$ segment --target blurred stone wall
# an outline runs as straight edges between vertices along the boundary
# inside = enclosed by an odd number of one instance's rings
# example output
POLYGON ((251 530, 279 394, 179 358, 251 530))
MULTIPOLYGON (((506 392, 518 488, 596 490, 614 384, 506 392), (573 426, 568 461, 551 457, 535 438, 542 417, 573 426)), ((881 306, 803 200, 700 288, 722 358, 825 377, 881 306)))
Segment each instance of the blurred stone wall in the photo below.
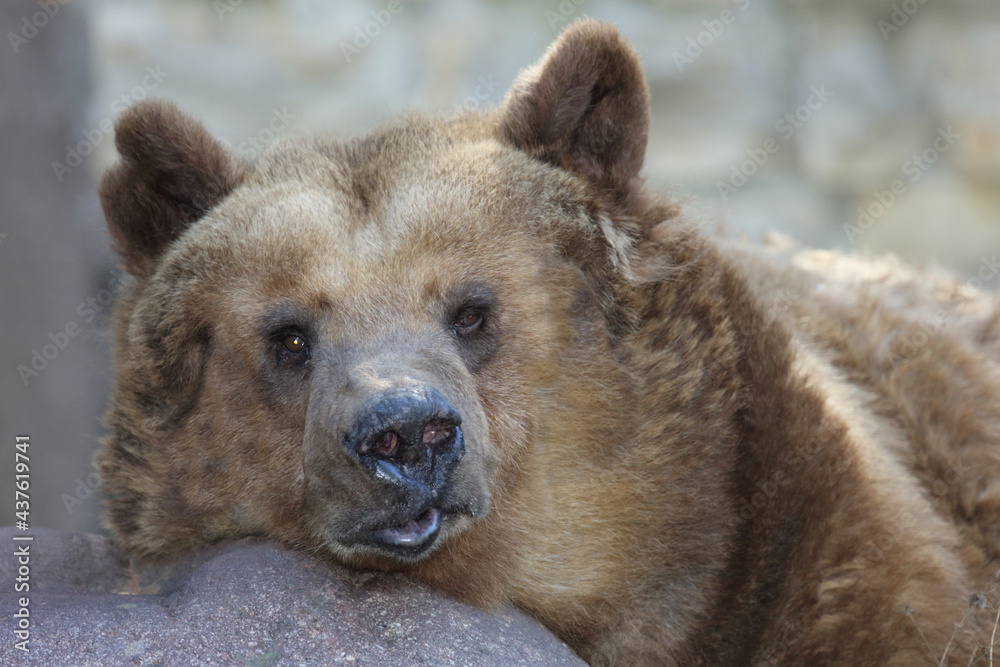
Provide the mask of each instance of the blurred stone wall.
MULTIPOLYGON (((447 112, 456 107, 497 104, 519 71, 534 62, 568 22, 585 15, 614 22, 640 53, 652 88, 653 118, 646 172, 654 186, 686 202, 691 216, 714 231, 757 238, 774 229, 816 246, 896 252, 913 261, 942 263, 969 277, 1000 251, 1000 4, 994 0, 553 0, 529 1, 407 0, 92 0, 71 5, 86 21, 92 53, 76 63, 89 66, 92 91, 85 111, 36 148, 41 167, 21 180, 67 197, 50 162, 75 163, 66 178, 85 178, 90 190, 75 195, 87 214, 52 231, 78 251, 69 259, 43 249, 30 256, 14 241, 35 223, 29 211, 45 196, 7 187, 3 193, 26 213, 1 218, 0 261, 5 299, 25 283, 9 267, 44 262, 52 273, 74 263, 93 267, 88 281, 80 269, 38 284, 26 299, 6 300, 23 329, 4 323, 3 372, 8 375, 51 332, 76 318, 74 305, 106 288, 106 257, 91 247, 101 218, 93 203, 93 184, 114 157, 108 125, 127 103, 152 95, 172 98, 250 158, 277 135, 325 130, 350 137, 406 109, 447 112)), ((47 381, 66 395, 26 394, 17 377, 1 386, 0 402, 19 408, 2 412, 4 438, 25 410, 67 422, 66 455, 45 474, 38 513, 45 525, 92 527, 98 504, 88 498, 70 514, 62 497, 85 478, 98 405, 106 389, 105 357, 89 355, 78 365, 69 354, 53 360, 47 381), (86 416, 60 410, 62 405, 79 405, 86 416)), ((18 96, 41 95, 59 79, 20 78, 18 96)), ((26 10, 8 11, 3 33, 20 31, 26 10)), ((100 318, 81 325, 90 337, 100 336, 100 318)), ((0 490, 9 487, 9 475, 0 467, 0 490)), ((5 122, 0 133, 22 132, 5 122)), ((985 281, 994 290, 1000 276, 985 281)))
MULTIPOLYGON (((640 53, 651 84, 654 117, 646 168, 650 180, 678 197, 693 197, 691 209, 704 223, 757 236, 776 228, 813 245, 893 250, 915 261, 936 260, 965 272, 975 271, 985 248, 1000 248, 1000 4, 994 0, 669 0, 658 1, 544 0, 540 2, 398 1, 392 14, 388 0, 327 2, 309 0, 190 2, 99 0, 93 10, 100 114, 107 115, 109 101, 132 88, 151 64, 171 73, 154 93, 169 96, 202 116, 218 133, 253 152, 252 137, 266 138, 274 109, 289 111, 288 133, 327 129, 346 135, 358 133, 405 108, 447 111, 458 103, 496 104, 520 69, 535 61, 561 29, 575 18, 590 16, 615 22, 640 53)), ((110 150, 103 150, 94 168, 111 160, 110 150)))
POLYGON ((91 177, 81 156, 66 171, 54 172, 52 162, 66 162, 67 147, 82 140, 92 92, 86 17, 78 5, 51 3, 46 11, 32 0, 10 0, 0 4, 0 216, 0 404, 0 525, 15 524, 15 436, 29 435, 27 502, 28 525, 95 530, 97 526, 96 477, 91 477, 90 458, 101 433, 100 416, 108 389, 109 362, 104 334, 104 317, 112 293, 106 289, 112 264, 103 230, 104 224, 91 177))

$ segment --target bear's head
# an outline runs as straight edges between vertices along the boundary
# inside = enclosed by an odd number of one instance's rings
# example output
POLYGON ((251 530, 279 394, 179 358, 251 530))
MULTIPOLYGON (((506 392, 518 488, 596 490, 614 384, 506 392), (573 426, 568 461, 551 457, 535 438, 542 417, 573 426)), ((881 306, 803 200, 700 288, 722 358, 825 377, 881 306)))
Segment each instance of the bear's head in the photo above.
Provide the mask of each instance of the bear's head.
POLYGON ((356 140, 302 139, 276 141, 255 163, 246 162, 194 120, 164 101, 141 102, 123 114, 115 130, 121 161, 105 175, 99 190, 110 231, 129 276, 114 319, 116 384, 107 420, 110 433, 99 456, 111 529, 122 544, 142 556, 163 556, 226 537, 263 533, 355 563, 410 563, 483 524, 517 494, 521 472, 531 464, 572 465, 564 453, 548 462, 538 443, 559 441, 581 449, 615 437, 626 427, 607 417, 620 375, 614 360, 615 337, 634 321, 627 297, 635 252, 651 226, 674 213, 645 195, 640 178, 648 125, 647 90, 637 58, 612 27, 586 20, 571 26, 536 66, 522 74, 499 109, 437 120, 410 115, 356 140))

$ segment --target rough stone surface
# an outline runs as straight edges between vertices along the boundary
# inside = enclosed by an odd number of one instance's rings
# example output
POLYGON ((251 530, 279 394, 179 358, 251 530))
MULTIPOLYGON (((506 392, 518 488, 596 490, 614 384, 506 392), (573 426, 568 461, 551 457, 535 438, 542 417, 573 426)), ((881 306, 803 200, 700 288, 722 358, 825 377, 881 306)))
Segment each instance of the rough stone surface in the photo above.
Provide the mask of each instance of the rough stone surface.
POLYGON ((248 539, 221 545, 170 567, 137 569, 104 537, 41 529, 31 530, 32 542, 14 542, 12 537, 26 533, 0 528, 0 543, 10 546, 0 564, 0 614, 5 619, 0 646, 0 665, 126 665, 370 665, 374 666, 433 665, 584 665, 574 653, 540 624, 517 610, 502 607, 494 615, 439 595, 401 575, 354 571, 316 560, 260 540, 248 539), (30 544, 30 651, 27 655, 13 647, 11 620, 20 607, 14 589, 18 566, 12 555, 16 545, 30 544))

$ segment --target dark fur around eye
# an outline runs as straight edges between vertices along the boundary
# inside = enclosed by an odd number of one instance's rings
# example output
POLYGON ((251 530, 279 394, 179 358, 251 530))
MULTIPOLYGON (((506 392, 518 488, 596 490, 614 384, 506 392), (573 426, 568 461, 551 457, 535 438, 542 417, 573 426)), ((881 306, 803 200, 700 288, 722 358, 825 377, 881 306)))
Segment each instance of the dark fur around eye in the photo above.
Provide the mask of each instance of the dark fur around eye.
POLYGON ((452 325, 452 329, 455 334, 460 337, 466 337, 474 335, 483 328, 487 313, 481 307, 470 307, 458 313, 452 325))
POLYGON ((260 328, 267 345, 269 355, 277 366, 302 366, 311 359, 315 339, 314 332, 311 327, 312 313, 301 305, 291 302, 278 303, 277 305, 261 319, 260 328))
POLYGON ((269 337, 272 345, 276 365, 303 365, 308 361, 311 355, 311 348, 308 336, 297 327, 286 327, 272 333, 269 337))
POLYGON ((477 372, 487 365, 494 356, 502 338, 499 323, 498 301, 493 290, 487 284, 475 282, 458 285, 453 291, 447 326, 455 337, 462 357, 470 371, 477 372))

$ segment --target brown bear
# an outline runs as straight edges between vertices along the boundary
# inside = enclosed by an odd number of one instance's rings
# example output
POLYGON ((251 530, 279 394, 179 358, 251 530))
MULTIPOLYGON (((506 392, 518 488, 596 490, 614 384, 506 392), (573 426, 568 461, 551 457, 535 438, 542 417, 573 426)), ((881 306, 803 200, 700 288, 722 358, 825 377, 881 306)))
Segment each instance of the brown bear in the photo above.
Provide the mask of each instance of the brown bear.
POLYGON ((593 665, 993 665, 1000 545, 1000 307, 996 296, 890 259, 866 260, 774 243, 761 249, 711 238, 684 221, 678 206, 653 194, 640 177, 649 125, 647 88, 637 56, 612 27, 590 20, 571 25, 536 66, 523 73, 498 109, 434 118, 412 114, 357 139, 281 139, 251 164, 169 103, 149 100, 124 112, 115 131, 121 162, 104 175, 100 192, 110 231, 130 278, 113 322, 116 380, 99 467, 106 484, 108 524, 117 540, 139 558, 163 558, 225 538, 260 534, 352 566, 403 570, 449 594, 486 608, 511 603, 536 616, 593 665))

